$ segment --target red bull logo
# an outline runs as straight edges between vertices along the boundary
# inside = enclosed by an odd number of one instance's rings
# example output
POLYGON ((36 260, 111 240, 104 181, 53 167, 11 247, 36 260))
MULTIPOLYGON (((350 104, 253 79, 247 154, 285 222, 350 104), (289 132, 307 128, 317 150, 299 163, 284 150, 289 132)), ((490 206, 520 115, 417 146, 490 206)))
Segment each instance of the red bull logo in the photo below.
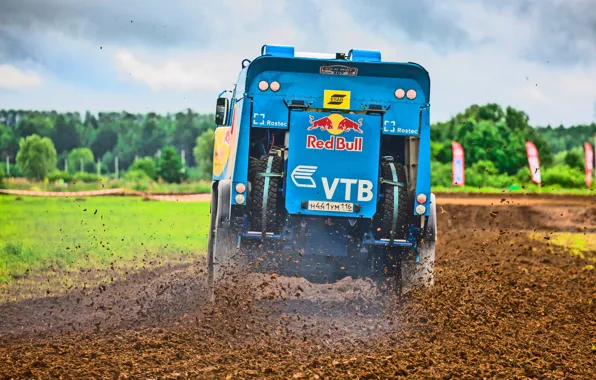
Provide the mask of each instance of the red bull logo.
POLYGON ((347 132, 353 131, 362 135, 362 117, 356 122, 340 114, 331 114, 315 120, 312 114, 309 118, 310 125, 307 129, 308 131, 315 130, 320 130, 328 132, 332 135, 328 140, 320 139, 313 135, 307 135, 307 149, 341 150, 348 151, 362 151, 363 141, 363 137, 355 137, 353 141, 348 141, 344 136, 337 136, 347 132))

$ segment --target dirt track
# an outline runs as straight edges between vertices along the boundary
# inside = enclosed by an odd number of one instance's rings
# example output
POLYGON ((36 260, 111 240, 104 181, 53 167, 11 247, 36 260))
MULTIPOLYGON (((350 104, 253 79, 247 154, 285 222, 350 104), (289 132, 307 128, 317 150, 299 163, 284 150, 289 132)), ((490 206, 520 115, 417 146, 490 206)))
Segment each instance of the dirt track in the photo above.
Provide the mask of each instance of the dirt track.
POLYGON ((531 239, 530 232, 540 232, 547 238, 554 231, 575 232, 596 239, 596 208, 593 197, 567 204, 530 198, 532 203, 506 196, 480 201, 438 196, 439 226, 436 286, 414 292, 402 300, 380 299, 364 281, 312 286, 303 280, 257 276, 210 308, 206 302, 204 264, 166 267, 94 289, 72 290, 65 295, 0 304, 0 378, 58 378, 159 378, 245 378, 249 377, 294 378, 383 378, 401 376, 422 378, 593 378, 596 361, 596 272, 587 259, 596 257, 596 251, 585 251, 585 259, 574 257, 548 239, 531 239))

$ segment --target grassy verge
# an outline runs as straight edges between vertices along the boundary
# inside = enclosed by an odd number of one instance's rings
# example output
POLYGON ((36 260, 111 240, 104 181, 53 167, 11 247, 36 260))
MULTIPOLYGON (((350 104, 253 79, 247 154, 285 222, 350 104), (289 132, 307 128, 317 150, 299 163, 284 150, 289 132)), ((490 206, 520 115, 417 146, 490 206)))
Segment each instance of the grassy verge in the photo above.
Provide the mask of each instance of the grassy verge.
POLYGON ((43 270, 77 271, 87 269, 99 269, 130 264, 137 265, 172 255, 194 257, 205 253, 209 223, 209 203, 154 202, 135 197, 104 197, 75 199, 66 197, 54 198, 24 197, 20 200, 13 196, 1 196, 0 201, 0 281, 5 283, 15 279, 25 278, 43 270))
POLYGON ((582 233, 560 232, 552 232, 550 233, 534 233, 530 234, 531 238, 537 241, 543 242, 547 241, 548 245, 556 246, 564 249, 569 255, 580 258, 586 261, 586 265, 584 266, 584 270, 594 270, 596 262, 596 233, 582 233))

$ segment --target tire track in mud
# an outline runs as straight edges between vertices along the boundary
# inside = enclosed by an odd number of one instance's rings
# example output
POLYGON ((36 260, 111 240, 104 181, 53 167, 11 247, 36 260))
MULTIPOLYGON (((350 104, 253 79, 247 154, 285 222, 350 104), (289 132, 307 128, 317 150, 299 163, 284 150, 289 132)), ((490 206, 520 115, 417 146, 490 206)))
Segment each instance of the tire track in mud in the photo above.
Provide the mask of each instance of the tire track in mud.
POLYGON ((306 378, 409 377, 415 378, 550 377, 589 378, 596 362, 595 272, 586 268, 587 261, 567 255, 565 249, 527 238, 530 231, 562 231, 590 232, 594 225, 594 207, 482 205, 465 207, 453 203, 438 207, 439 239, 437 246, 436 286, 417 290, 401 299, 379 297, 367 282, 346 280, 333 285, 311 284, 302 279, 257 274, 235 284, 211 305, 206 302, 206 281, 203 263, 144 272, 77 298, 76 291, 61 297, 30 300, 0 305, 0 376, 11 377, 181 377, 215 378, 236 377, 306 378))

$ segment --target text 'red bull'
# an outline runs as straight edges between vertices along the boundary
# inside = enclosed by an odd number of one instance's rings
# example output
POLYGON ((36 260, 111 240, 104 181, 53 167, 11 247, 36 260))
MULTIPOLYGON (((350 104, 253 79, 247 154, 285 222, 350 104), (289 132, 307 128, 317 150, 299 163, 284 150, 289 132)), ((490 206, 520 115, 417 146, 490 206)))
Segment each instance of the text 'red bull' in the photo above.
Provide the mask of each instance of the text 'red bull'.
POLYGON ((353 141, 347 141, 346 138, 339 136, 332 136, 327 140, 319 139, 313 135, 307 135, 307 140, 306 149, 330 150, 349 151, 361 152, 363 145, 363 137, 355 137, 353 141))

